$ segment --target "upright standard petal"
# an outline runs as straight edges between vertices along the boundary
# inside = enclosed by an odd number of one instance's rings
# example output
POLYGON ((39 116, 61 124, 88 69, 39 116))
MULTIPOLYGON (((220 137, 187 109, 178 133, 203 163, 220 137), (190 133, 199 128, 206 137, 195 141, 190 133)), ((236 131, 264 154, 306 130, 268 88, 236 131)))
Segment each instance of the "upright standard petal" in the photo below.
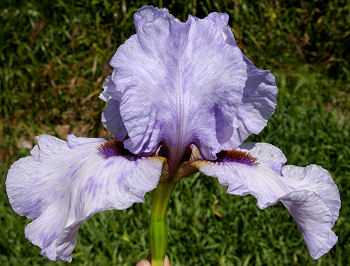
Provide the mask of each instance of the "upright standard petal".
POLYGON ((161 141, 168 147, 170 161, 180 158, 186 147, 192 143, 197 145, 206 159, 215 159, 215 154, 223 148, 230 149, 237 148, 249 134, 260 132, 275 109, 277 90, 273 76, 270 72, 257 69, 243 54, 236 44, 232 33, 228 25, 228 14, 212 13, 203 20, 190 16, 184 24, 169 14, 167 10, 147 6, 140 9, 134 16, 136 34, 130 37, 117 51, 110 62, 114 70, 110 80, 114 83, 114 89, 107 91, 108 95, 120 103, 120 114, 129 138, 124 144, 133 154, 148 154, 155 151, 161 141))
POLYGON ((25 235, 33 243, 42 249, 42 254, 52 260, 71 261, 71 254, 76 244, 77 235, 80 223, 102 210, 115 209, 119 210, 128 208, 134 203, 144 201, 144 194, 156 187, 161 173, 163 161, 160 157, 140 158, 125 156, 121 156, 116 141, 108 141, 101 139, 78 138, 70 135, 67 142, 48 135, 37 136, 38 143, 33 149, 30 156, 18 160, 11 167, 7 175, 6 186, 7 192, 11 206, 16 212, 33 220, 25 229, 25 235))
POLYGON ((111 132, 114 136, 117 141, 123 141, 127 136, 127 132, 121 117, 120 110, 120 100, 121 96, 115 91, 115 85, 109 76, 103 84, 104 91, 98 97, 107 103, 107 107, 102 113, 101 117, 101 121, 107 130, 111 132), (110 95, 114 95, 113 99, 110 95))
POLYGON ((327 171, 320 166, 316 165, 310 165, 306 167, 288 166, 283 166, 286 161, 285 157, 279 149, 270 144, 264 143, 248 143, 241 146, 240 149, 233 151, 223 151, 218 154, 217 162, 197 161, 193 163, 201 172, 209 176, 216 177, 222 185, 228 186, 227 192, 230 194, 243 196, 251 194, 257 199, 257 203, 259 208, 263 209, 280 201, 285 205, 296 222, 302 234, 310 254, 312 258, 317 259, 326 253, 334 246, 337 241, 337 237, 332 230, 334 224, 338 217, 341 203, 338 188, 327 171))

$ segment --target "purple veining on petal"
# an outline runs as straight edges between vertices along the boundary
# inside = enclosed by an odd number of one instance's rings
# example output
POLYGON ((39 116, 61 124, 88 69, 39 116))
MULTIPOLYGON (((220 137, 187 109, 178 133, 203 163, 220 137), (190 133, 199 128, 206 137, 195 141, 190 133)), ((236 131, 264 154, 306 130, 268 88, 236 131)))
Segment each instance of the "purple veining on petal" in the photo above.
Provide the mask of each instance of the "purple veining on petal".
POLYGON ((77 204, 74 208, 74 213, 75 217, 77 217, 78 211, 77 205, 78 206, 77 204))
POLYGON ((115 162, 114 160, 110 160, 105 164, 105 168, 107 168, 113 166, 115 162))
POLYGON ((126 178, 125 174, 122 174, 117 180, 117 184, 120 186, 124 185, 125 183, 126 178))
POLYGON ((45 236, 44 238, 43 236, 43 242, 45 246, 47 246, 51 244, 57 237, 57 235, 55 231, 54 233, 46 235, 45 236))
POLYGON ((32 213, 30 215, 31 219, 34 219, 41 215, 42 211, 43 201, 43 199, 39 198, 31 205, 26 206, 26 207, 23 211, 24 215, 28 215, 28 213, 32 213))
POLYGON ((69 175, 70 179, 72 179, 76 177, 77 173, 79 168, 78 167, 74 169, 69 175))
POLYGON ((100 187, 100 184, 96 182, 95 178, 92 175, 88 180, 85 186, 85 191, 91 194, 92 194, 93 197, 95 197, 97 189, 100 187))
POLYGON ((117 180, 118 187, 122 188, 126 191, 128 191, 131 189, 127 186, 126 179, 127 181, 127 176, 124 174, 122 174, 117 180))
POLYGON ((236 150, 231 150, 229 151, 222 151, 217 154, 217 158, 216 162, 235 162, 252 166, 255 166, 259 164, 258 159, 252 156, 250 153, 236 150))

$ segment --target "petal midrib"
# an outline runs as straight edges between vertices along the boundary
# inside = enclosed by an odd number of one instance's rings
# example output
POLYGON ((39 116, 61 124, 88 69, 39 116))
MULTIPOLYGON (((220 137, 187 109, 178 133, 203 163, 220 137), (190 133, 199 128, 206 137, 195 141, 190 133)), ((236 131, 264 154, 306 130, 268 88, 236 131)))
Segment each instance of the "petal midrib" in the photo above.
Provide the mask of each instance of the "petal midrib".
POLYGON ((169 165, 170 169, 175 168, 181 163, 182 158, 185 148, 186 143, 184 138, 185 134, 185 113, 183 79, 183 56, 185 51, 188 44, 188 37, 190 28, 188 29, 184 43, 178 47, 178 54, 176 62, 176 75, 174 84, 175 94, 175 100, 176 116, 177 122, 175 132, 175 141, 172 145, 172 147, 168 147, 170 151, 169 165))

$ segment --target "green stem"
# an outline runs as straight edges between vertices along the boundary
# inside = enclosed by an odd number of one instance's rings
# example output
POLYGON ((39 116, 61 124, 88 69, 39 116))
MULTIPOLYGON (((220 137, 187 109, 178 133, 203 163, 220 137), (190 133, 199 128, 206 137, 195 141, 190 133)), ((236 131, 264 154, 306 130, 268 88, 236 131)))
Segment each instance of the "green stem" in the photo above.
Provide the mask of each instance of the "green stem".
POLYGON ((150 229, 151 252, 152 258, 152 266, 164 266, 164 258, 166 253, 167 247, 167 227, 165 221, 165 215, 170 197, 176 183, 174 181, 160 180, 158 185, 153 194, 152 199, 152 207, 150 229))

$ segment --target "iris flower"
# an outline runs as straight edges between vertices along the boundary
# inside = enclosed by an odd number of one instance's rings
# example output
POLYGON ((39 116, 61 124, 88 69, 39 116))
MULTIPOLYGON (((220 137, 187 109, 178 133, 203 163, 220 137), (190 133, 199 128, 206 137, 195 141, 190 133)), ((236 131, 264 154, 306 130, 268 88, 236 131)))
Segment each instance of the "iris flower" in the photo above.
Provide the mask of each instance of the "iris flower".
POLYGON ((257 200, 258 207, 262 209, 280 202, 286 207, 297 224, 312 258, 317 259, 329 251, 338 240, 332 228, 338 217, 340 202, 338 188, 327 171, 317 164, 304 167, 285 165, 287 160, 281 150, 268 143, 242 143, 251 134, 257 134, 264 128, 275 109, 277 90, 274 77, 269 71, 256 68, 238 47, 228 24, 228 15, 224 13, 211 13, 203 20, 189 15, 187 22, 182 22, 172 16, 167 10, 146 6, 137 11, 134 16, 136 33, 118 48, 110 63, 114 70, 111 76, 107 77, 100 98, 108 103, 102 115, 103 125, 114 135, 113 139, 76 137, 71 135, 64 141, 49 135, 37 136, 37 145, 31 150, 30 155, 15 162, 8 172, 6 187, 10 203, 15 212, 32 220, 25 229, 25 235, 34 244, 42 249, 41 254, 52 260, 71 261, 71 255, 76 243, 80 223, 89 218, 99 211, 112 209, 121 210, 143 201, 145 193, 153 190, 152 209, 150 229, 152 265, 162 265, 166 249, 166 238, 165 212, 171 192, 180 179, 198 171, 208 176, 217 178, 220 184, 228 187, 227 193, 235 195, 253 195, 257 200))

